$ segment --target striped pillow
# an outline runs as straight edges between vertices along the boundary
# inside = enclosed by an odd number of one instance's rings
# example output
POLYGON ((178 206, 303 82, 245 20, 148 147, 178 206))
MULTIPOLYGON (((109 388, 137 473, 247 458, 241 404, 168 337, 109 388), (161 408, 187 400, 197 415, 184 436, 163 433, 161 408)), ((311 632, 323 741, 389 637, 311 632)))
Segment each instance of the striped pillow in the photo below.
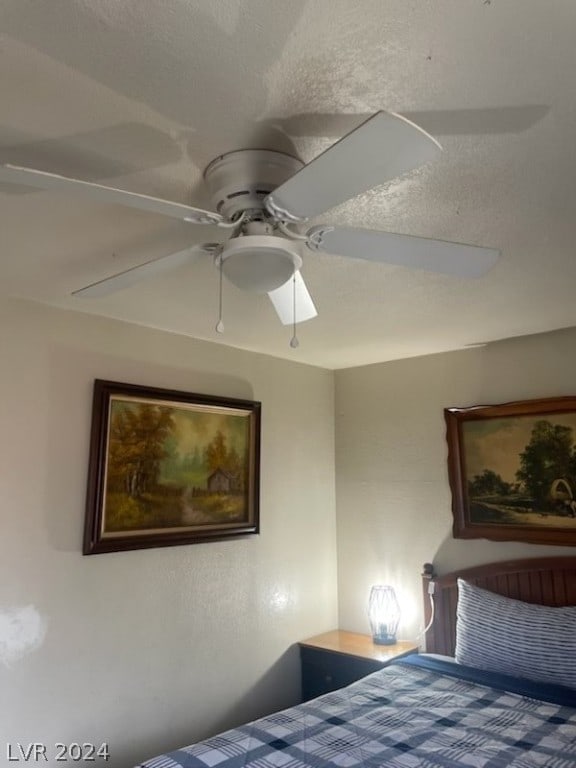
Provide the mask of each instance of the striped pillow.
POLYGON ((550 607, 530 604, 495 594, 458 579, 458 592, 456 642, 456 662, 474 667, 533 680, 564 685, 576 689, 576 607, 550 607))

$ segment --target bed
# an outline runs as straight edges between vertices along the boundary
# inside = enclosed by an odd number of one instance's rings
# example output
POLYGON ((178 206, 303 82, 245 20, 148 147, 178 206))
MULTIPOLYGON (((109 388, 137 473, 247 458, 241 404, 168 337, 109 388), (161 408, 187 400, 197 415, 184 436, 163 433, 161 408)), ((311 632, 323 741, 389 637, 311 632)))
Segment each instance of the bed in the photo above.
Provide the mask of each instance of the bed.
POLYGON ((567 768, 576 764, 576 556, 503 562, 437 576, 432 565, 426 565, 422 579, 426 618, 431 622, 426 641, 426 653, 402 659, 345 688, 142 763, 142 768, 325 768, 332 766, 351 768, 385 766, 400 768, 567 768), (517 662, 527 676, 517 674, 517 662))

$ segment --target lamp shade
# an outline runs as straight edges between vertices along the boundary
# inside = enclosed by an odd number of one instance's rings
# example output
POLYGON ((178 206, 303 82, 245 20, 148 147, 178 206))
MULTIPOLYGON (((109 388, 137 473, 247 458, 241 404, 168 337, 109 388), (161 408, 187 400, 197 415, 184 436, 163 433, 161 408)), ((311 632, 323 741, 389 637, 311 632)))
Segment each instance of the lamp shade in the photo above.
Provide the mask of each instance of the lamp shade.
POLYGON ((371 588, 369 599, 368 610, 372 636, 374 644, 385 645, 396 643, 396 634, 400 618, 400 607, 394 590, 391 586, 385 585, 376 585, 371 588))

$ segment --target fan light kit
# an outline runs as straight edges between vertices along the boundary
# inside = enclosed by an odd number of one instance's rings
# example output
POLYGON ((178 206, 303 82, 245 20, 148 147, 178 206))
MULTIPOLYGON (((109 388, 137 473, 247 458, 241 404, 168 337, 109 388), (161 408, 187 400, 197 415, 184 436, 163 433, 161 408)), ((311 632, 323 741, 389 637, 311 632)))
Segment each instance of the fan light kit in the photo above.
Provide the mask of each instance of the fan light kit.
MULTIPOLYGON (((267 293, 282 323, 292 326, 316 316, 317 312, 300 272, 303 265, 302 250, 327 252, 354 259, 362 259, 463 277, 477 277, 488 271, 497 261, 500 253, 494 249, 358 228, 315 225, 302 234, 297 228, 300 223, 434 159, 442 149, 435 139, 409 120, 393 113, 378 112, 307 164, 290 155, 265 149, 233 151, 217 158, 205 169, 204 178, 216 211, 205 211, 194 207, 24 167, 5 164, 0 166, 0 181, 58 191, 107 203, 123 205, 197 224, 215 225, 231 233, 226 242, 198 245, 148 262, 75 291, 74 295, 82 298, 103 296, 192 261, 203 253, 212 255, 221 274, 240 289, 257 293, 267 293)), ((222 331, 222 287, 220 282, 220 316, 216 330, 222 331)), ((298 346, 295 331, 290 345, 298 346)))
POLYGON ((302 265, 302 259, 298 252, 296 243, 277 236, 261 235, 246 235, 230 240, 225 243, 217 260, 222 260, 222 272, 237 288, 258 293, 268 293, 287 283, 302 265))

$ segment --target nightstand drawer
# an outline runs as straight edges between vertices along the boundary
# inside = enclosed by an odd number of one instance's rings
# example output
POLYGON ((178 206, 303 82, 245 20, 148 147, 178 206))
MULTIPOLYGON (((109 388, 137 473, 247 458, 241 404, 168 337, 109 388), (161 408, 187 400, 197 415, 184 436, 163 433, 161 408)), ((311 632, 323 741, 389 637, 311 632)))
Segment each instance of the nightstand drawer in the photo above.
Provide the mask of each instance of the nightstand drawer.
POLYGON ((380 669, 384 666, 381 662, 371 661, 348 656, 338 655, 328 652, 305 647, 301 647, 302 681, 302 691, 303 699, 307 700, 348 685, 365 676, 380 669))
POLYGON ((334 630, 299 642, 302 673, 302 692, 303 700, 308 700, 348 685, 384 667, 393 660, 409 654, 418 652, 418 646, 411 642, 401 641, 388 646, 375 645, 370 636, 346 631, 334 630))

